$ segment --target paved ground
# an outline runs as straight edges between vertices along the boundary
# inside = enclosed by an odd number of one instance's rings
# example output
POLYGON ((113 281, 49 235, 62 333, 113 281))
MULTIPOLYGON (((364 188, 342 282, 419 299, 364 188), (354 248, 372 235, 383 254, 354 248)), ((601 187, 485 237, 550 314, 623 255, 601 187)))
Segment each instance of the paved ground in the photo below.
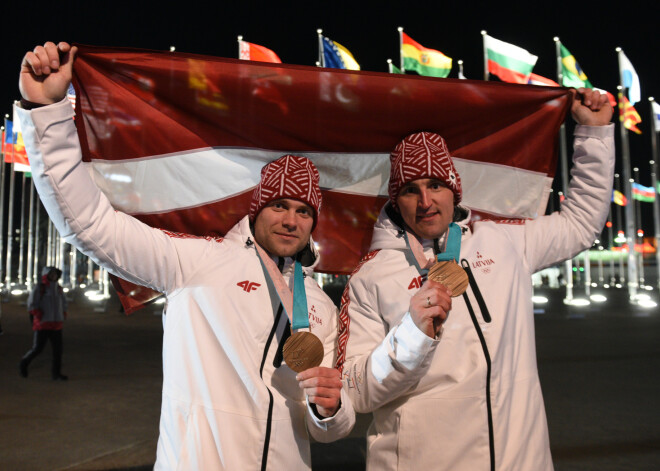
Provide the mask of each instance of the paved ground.
MULTIPOLYGON (((88 470, 148 470, 153 465, 157 435, 161 381, 161 320, 157 309, 149 308, 129 317, 120 313, 116 302, 110 301, 104 310, 96 310, 94 305, 78 294, 72 304, 64 334, 65 348, 63 371, 71 377, 67 383, 50 381, 50 351, 46 350, 31 366, 29 378, 24 379, 18 376, 17 362, 31 344, 31 334, 23 299, 13 299, 2 304, 4 334, 0 339, 0 470, 88 470)), ((569 309, 561 303, 561 295, 549 291, 550 303, 536 316, 539 365, 548 416, 553 454, 556 470, 660 470, 660 314, 658 309, 649 311, 630 307, 623 292, 610 292, 612 299, 603 305, 569 309)), ((314 470, 356 470, 364 468, 364 437, 369 417, 362 416, 350 437, 330 445, 313 444, 314 470)))

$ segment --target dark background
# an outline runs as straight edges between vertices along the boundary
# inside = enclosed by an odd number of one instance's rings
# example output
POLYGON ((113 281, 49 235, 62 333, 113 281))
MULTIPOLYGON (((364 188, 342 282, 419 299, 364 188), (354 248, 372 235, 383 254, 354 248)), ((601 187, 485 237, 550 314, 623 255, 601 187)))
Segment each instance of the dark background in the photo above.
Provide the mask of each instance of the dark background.
MULTIPOLYGON (((556 80, 555 35, 572 52, 594 86, 616 93, 619 78, 616 48, 621 46, 641 77, 642 101, 635 106, 644 121, 638 126, 644 134, 629 133, 632 163, 640 168, 640 183, 650 187, 651 134, 653 128, 648 97, 660 94, 657 77, 659 67, 656 49, 659 22, 657 2, 439 2, 274 2, 88 2, 68 2, 23 2, 4 12, 3 31, 6 44, 0 102, 5 113, 11 114, 11 102, 18 98, 17 79, 20 62, 25 52, 48 40, 77 42, 85 44, 167 50, 174 45, 177 51, 236 58, 238 53, 237 36, 274 50, 285 63, 313 66, 318 57, 317 28, 350 50, 363 70, 387 72, 387 58, 399 63, 397 26, 402 26, 411 37, 426 47, 439 50, 455 60, 450 77, 457 77, 459 59, 464 60, 464 72, 467 78, 483 79, 483 51, 481 29, 496 38, 524 48, 539 57, 534 73, 556 80)), ((651 204, 643 204, 645 233, 653 233, 650 211, 651 204)), ((620 134, 617 129, 616 138, 619 147, 620 134)), ((619 151, 617 169, 621 171, 619 151)))

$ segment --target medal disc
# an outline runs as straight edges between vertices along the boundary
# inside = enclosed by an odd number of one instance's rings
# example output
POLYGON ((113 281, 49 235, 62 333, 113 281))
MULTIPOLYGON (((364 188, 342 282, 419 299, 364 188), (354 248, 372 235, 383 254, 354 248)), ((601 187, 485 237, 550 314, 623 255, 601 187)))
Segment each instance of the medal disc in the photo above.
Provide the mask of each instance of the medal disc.
POLYGON ((429 270, 427 278, 442 284, 450 289, 452 298, 462 295, 467 288, 469 281, 467 274, 463 268, 453 261, 443 261, 435 263, 429 270))
POLYGON ((315 367, 321 364, 324 354, 323 349, 323 345, 316 335, 306 331, 300 331, 293 334, 288 338, 283 347, 283 356, 286 363, 293 371, 301 372, 309 368, 315 367))

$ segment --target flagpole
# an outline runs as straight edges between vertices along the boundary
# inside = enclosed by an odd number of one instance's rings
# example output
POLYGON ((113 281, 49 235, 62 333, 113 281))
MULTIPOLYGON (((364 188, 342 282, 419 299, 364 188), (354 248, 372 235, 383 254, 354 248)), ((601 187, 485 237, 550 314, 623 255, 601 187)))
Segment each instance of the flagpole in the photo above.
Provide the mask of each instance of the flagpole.
MULTIPOLYGON (((559 130, 559 141, 562 187, 564 196, 568 198, 568 165, 566 128, 565 123, 562 123, 559 130)), ((567 283, 566 288, 566 295, 564 302, 569 303, 573 300, 572 266, 572 259, 569 259, 564 262, 567 283)), ((563 71, 561 63, 560 44, 559 37, 554 37, 556 52, 557 81, 561 86, 563 82, 563 71)))
MULTIPOLYGON (((2 145, 0 168, 0 284, 2 281, 2 259, 4 252, 4 219, 5 182, 5 166, 6 168, 4 152, 4 140, 2 145)), ((2 129, 6 134, 8 114, 6 114, 4 118, 4 126, 2 129)), ((0 293, 3 291, 1 288, 0 293)))
POLYGON ((393 71, 393 67, 392 60, 388 58, 387 60, 388 66, 388 71, 390 74, 394 73, 393 71))
POLYGON ((402 50, 403 42, 403 27, 398 27, 397 29, 399 33, 399 45, 400 65, 400 69, 402 73, 405 73, 404 62, 403 54, 402 50))
POLYGON ((238 59, 241 59, 241 45, 243 38, 242 34, 237 36, 238 48, 238 59))
POLYGON ((39 261, 39 255, 41 236, 40 231, 41 233, 41 216, 40 218, 41 210, 41 202, 39 198, 35 198, 35 237, 34 255, 33 268, 33 284, 37 284, 38 277, 39 261))
MULTIPOLYGON (((625 213, 626 217, 626 237, 629 249, 628 252, 628 284, 629 300, 635 301, 638 289, 638 282, 637 267, 634 247, 635 233, 634 208, 630 202, 632 199, 631 182, 630 165, 630 155, 627 129, 620 121, 621 144, 622 152, 622 162, 624 193, 629 203, 626 207, 625 213)), ((621 93, 625 96, 622 60, 622 49, 618 46, 615 51, 618 53, 619 73, 621 93)), ((624 108, 623 99, 619 100, 619 110, 621 116, 624 112, 624 108)))
POLYGON ((319 59, 320 67, 325 67, 324 51, 324 47, 322 34, 323 30, 321 29, 317 29, 318 40, 319 54, 319 59))
POLYGON ((36 246, 34 243, 34 211, 35 189, 32 178, 30 178, 30 191, 28 225, 28 236, 27 259, 27 266, 25 282, 27 291, 30 292, 32 285, 32 275, 33 251, 36 246))
POLYGON ((610 279, 608 283, 610 287, 614 287, 616 283, 615 273, 614 258, 614 253, 613 248, 614 244, 613 237, 613 226, 612 207, 612 203, 610 203, 610 209, 608 213, 607 230, 608 228, 608 245, 610 253, 609 259, 610 271, 610 279))
POLYGON ((459 79, 465 79, 463 67, 463 60, 458 60, 459 69, 458 76, 459 79))
POLYGON ((657 120, 655 114, 653 105, 655 102, 653 97, 649 97, 651 113, 651 123, 654 123, 651 134, 652 146, 652 159, 650 160, 652 185, 656 193, 653 203, 653 217, 655 237, 656 254, 657 282, 658 288, 660 291, 660 205, 660 195, 658 190, 657 167, 658 154, 657 139, 658 132, 656 129, 655 123, 657 120))
POLYGON ((26 230, 25 226, 26 222, 25 217, 26 182, 26 173, 22 171, 21 203, 20 206, 21 209, 20 222, 19 256, 18 271, 17 279, 20 287, 23 281, 24 269, 23 270, 24 258, 25 238, 26 230))
MULTIPOLYGON (((11 292, 11 268, 13 244, 13 214, 14 198, 15 186, 14 182, 15 178, 15 172, 13 160, 13 154, 12 157, 10 176, 8 213, 7 232, 7 252, 6 261, 5 284, 8 292, 11 292)), ((12 154, 14 153, 14 149, 12 149, 12 154)))
MULTIPOLYGON (((619 257, 619 280, 621 284, 625 283, 626 277, 623 262, 622 251, 619 257)), ((624 229, 625 234, 625 223, 623 220, 621 206, 617 205, 617 223, 618 227, 624 229)), ((616 190, 623 194, 620 182, 620 176, 617 172, 614 175, 615 180, 614 182, 614 186, 616 190)), ((626 203, 624 206, 630 204, 626 199, 626 203)), ((618 237, 618 230, 617 235, 618 237)))
POLYGON ((483 44, 484 69, 484 80, 488 81, 489 79, 488 66, 488 56, 486 44, 486 37, 487 33, 486 30, 482 30, 481 32, 483 44))
MULTIPOLYGON (((638 273, 639 285, 640 289, 643 289, 645 285, 644 273, 643 245, 643 231, 641 211, 641 200, 634 199, 637 229, 636 232, 636 240, 640 246, 640 252, 637 256, 639 269, 638 273)), ((639 167, 633 168, 634 180, 637 184, 641 184, 639 174, 639 167)))

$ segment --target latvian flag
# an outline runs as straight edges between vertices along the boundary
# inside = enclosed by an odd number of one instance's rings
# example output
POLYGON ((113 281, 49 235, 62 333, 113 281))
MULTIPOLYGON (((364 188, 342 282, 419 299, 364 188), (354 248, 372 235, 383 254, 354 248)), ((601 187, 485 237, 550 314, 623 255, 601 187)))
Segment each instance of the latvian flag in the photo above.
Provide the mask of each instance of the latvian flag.
MULTIPOLYGON (((440 133, 446 140, 462 180, 464 192, 463 203, 483 216, 505 218, 532 218, 544 212, 556 164, 558 129, 569 109, 569 90, 559 88, 521 87, 504 83, 446 79, 254 62, 177 53, 80 46, 74 68, 77 126, 85 159, 97 183, 115 207, 157 228, 200 235, 223 235, 248 211, 252 190, 259 181, 262 165, 288 153, 309 157, 319 168, 324 201, 314 237, 322 252, 319 272, 350 273, 369 246, 373 225, 387 196, 390 151, 405 135, 424 130, 440 133)), ((149 299, 143 289, 136 304, 149 299)))

